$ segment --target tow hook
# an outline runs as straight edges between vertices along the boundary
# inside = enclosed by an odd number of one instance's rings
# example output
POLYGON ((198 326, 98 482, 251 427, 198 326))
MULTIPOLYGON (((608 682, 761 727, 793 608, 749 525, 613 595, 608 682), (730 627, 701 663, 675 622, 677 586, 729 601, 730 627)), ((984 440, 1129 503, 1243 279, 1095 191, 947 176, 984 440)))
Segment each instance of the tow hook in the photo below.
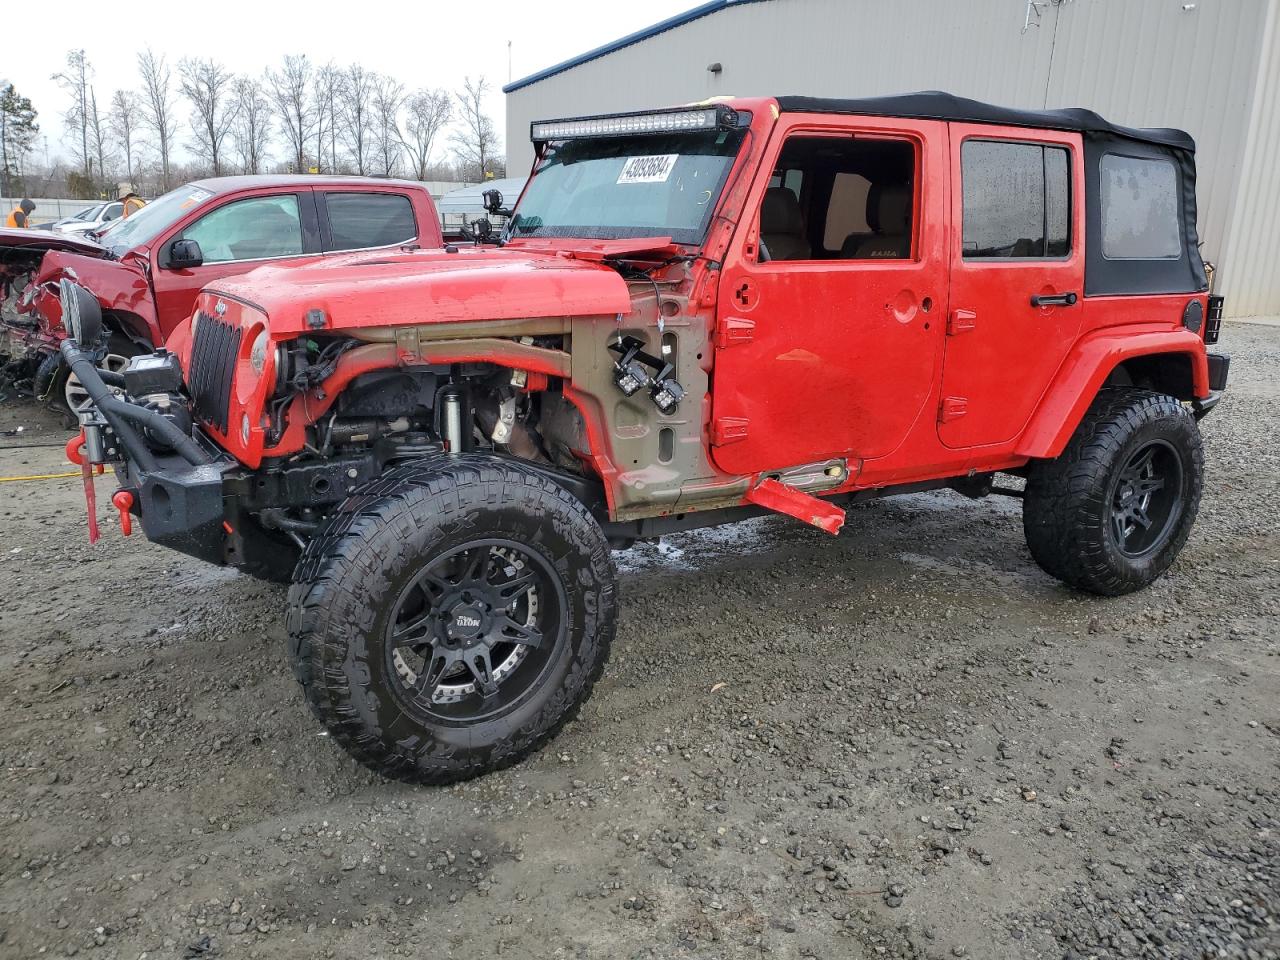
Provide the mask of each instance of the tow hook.
POLYGON ((122 534, 126 537, 130 536, 132 532, 132 519, 131 510, 134 504, 133 494, 126 490, 119 490, 111 497, 111 502, 118 512, 122 534))
MULTIPOLYGON (((65 447, 65 455, 70 462, 77 466, 84 467, 86 463, 86 436, 82 429, 79 434, 70 438, 65 447)), ((105 471, 105 466, 101 464, 94 464, 94 472, 98 475, 102 475, 105 471)))

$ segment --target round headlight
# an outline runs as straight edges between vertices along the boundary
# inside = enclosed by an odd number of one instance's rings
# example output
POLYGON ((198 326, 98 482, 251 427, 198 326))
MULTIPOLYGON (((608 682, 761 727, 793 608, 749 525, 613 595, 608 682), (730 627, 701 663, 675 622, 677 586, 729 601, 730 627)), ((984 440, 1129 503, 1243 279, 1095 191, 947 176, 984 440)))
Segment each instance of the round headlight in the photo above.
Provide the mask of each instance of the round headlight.
POLYGON ((251 426, 248 414, 242 414, 242 416, 240 432, 242 443, 247 446, 250 439, 250 432, 251 426))
POLYGON ((268 330, 263 330, 255 339, 251 348, 250 357, 250 364, 254 374, 261 376, 264 370, 270 344, 270 336, 268 330))

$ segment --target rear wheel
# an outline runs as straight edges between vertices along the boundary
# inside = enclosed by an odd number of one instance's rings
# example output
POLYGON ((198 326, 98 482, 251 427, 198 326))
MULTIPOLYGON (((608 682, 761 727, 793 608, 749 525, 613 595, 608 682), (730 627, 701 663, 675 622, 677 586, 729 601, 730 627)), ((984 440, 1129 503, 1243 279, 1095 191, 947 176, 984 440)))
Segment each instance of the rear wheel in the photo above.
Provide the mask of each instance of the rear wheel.
POLYGON ((614 630, 617 579, 603 532, 580 501, 551 481, 502 458, 474 455, 403 465, 350 498, 309 543, 299 563, 289 595, 289 630, 295 671, 313 710, 338 742, 358 760, 385 776, 421 783, 447 783, 502 768, 538 749, 575 715, 603 669, 614 630))
POLYGON ((1186 541, 1196 516, 1203 487, 1203 452, 1195 418, 1174 397, 1135 388, 1107 388, 1100 393, 1061 456, 1053 461, 1036 461, 1029 470, 1024 505, 1024 529, 1033 558, 1048 573, 1079 589, 1103 595, 1119 595, 1145 587, 1167 570, 1186 541))

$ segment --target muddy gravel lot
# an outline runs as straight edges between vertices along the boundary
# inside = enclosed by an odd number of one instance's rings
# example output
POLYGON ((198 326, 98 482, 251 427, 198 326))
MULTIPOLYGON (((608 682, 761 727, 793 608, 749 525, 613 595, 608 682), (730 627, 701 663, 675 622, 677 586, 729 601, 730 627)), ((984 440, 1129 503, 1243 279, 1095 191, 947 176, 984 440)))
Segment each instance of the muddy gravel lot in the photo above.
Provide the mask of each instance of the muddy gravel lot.
MULTIPOLYGON (((625 603, 611 663, 582 715, 542 754, 504 772, 447 790, 378 782, 319 732, 285 663, 281 589, 119 535, 100 484, 104 542, 89 548, 80 483, 71 479, 0 484, 0 669, 4 694, 0 746, 0 957, 255 957, 874 958, 1280 957, 1280 329, 1235 324, 1223 336, 1234 362, 1230 396, 1204 424, 1209 468, 1205 502, 1190 542, 1170 574, 1147 592, 1110 601, 1073 594, 1034 567, 1023 541, 1017 500, 968 501, 948 491, 862 505, 836 540, 780 517, 684 536, 617 554, 625 603)), ((63 472, 57 420, 12 399, 0 410, 0 475, 63 472)))

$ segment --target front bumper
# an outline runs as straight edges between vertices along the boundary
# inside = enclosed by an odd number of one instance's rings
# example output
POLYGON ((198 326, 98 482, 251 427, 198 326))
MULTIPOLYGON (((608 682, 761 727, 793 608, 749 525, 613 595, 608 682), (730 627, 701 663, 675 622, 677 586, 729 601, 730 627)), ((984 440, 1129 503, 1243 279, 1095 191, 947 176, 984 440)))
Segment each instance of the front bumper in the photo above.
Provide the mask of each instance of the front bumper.
POLYGON ((133 500, 133 511, 139 518, 143 532, 150 541, 218 565, 226 563, 227 528, 223 491, 225 476, 238 466, 231 460, 219 460, 203 465, 191 465, 179 456, 156 457, 157 469, 145 472, 128 460, 116 465, 116 475, 121 489, 131 493, 133 500))

